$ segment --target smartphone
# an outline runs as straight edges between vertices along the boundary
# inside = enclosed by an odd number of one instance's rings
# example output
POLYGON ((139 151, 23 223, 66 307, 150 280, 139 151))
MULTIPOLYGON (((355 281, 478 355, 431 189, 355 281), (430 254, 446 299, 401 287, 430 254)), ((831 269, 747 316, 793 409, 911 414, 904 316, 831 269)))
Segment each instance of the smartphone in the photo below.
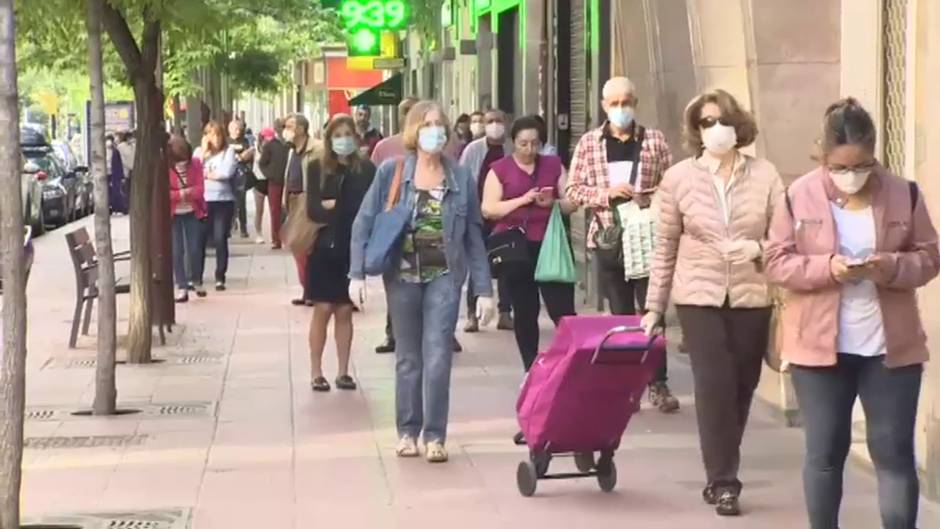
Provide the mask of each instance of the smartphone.
POLYGON ((544 200, 553 200, 555 193, 555 187, 543 187, 539 189, 539 190, 540 199, 541 198, 544 200))
POLYGON ((852 269, 857 269, 866 266, 866 262, 863 260, 859 260, 855 261, 851 261, 847 263, 846 264, 847 268, 852 269))

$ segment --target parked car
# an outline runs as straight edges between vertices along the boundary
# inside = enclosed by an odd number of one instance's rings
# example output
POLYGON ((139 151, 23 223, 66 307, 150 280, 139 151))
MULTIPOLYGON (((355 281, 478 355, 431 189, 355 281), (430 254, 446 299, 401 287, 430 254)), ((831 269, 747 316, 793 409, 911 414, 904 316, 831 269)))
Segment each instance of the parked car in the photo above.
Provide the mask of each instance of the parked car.
POLYGON ((22 157, 21 184, 21 189, 24 219, 24 225, 32 227, 32 234, 36 236, 41 235, 45 229, 45 220, 42 201, 43 193, 43 187, 42 183, 38 177, 40 170, 39 166, 32 162, 28 162, 25 157, 22 157))
POLYGON ((94 185, 93 178, 86 166, 82 165, 69 143, 57 140, 52 142, 53 151, 67 172, 74 172, 79 181, 79 186, 80 192, 77 198, 78 203, 77 207, 78 215, 82 216, 93 213, 94 207, 94 185))
POLYGON ((42 182, 42 196, 43 212, 47 222, 57 225, 63 225, 78 218, 78 212, 80 188, 80 182, 76 173, 66 171, 48 147, 24 147, 22 151, 27 160, 37 165, 40 170, 36 177, 42 182))

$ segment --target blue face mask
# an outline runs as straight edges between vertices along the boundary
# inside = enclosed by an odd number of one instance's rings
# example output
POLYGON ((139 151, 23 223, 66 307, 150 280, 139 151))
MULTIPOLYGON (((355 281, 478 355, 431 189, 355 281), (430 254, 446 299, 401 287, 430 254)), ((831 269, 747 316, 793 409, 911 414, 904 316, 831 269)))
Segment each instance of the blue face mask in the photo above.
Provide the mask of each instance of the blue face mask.
POLYGON ((332 149, 335 154, 339 156, 348 156, 352 154, 356 151, 357 147, 353 137, 349 136, 345 136, 332 139, 332 149))
POLYGON ((445 128, 441 126, 426 126, 419 130, 418 144, 421 150, 429 154, 436 154, 440 152, 447 142, 447 138, 445 128))
POLYGON ((634 116, 634 109, 630 106, 625 106, 623 107, 611 107, 607 112, 609 121, 615 126, 620 129, 625 129, 633 122, 634 116))

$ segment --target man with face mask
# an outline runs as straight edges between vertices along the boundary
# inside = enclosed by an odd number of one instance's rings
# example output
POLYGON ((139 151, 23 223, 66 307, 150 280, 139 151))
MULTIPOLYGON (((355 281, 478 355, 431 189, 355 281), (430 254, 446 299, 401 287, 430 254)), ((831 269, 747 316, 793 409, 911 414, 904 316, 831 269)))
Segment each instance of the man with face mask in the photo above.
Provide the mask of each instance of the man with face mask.
MULTIPOLYGON (((587 241, 588 249, 596 249, 595 235, 602 229, 615 224, 614 207, 632 200, 642 208, 649 207, 653 195, 666 169, 673 165, 670 150, 663 132, 638 125, 634 119, 637 101, 634 84, 625 77, 614 77, 603 86, 603 106, 608 118, 600 127, 588 132, 579 140, 572 159, 569 179, 566 188, 567 197, 575 203, 591 208, 595 215, 590 224, 587 241)), ((614 265, 600 266, 599 274, 600 290, 607 296, 611 314, 634 315, 644 313, 649 276, 626 280, 623 262, 614 265)), ((664 361, 650 386, 650 401, 662 412, 675 412, 679 406, 678 400, 672 395, 667 384, 667 369, 664 361)))
MULTIPOLYGON (((483 116, 483 124, 484 135, 468 144, 464 149, 460 157, 460 165, 468 169, 471 176, 475 179, 481 199, 486 175, 490 172, 491 165, 512 153, 512 142, 507 133, 508 116, 500 109, 490 109, 483 116)), ((498 285, 499 308, 498 330, 512 330, 511 304, 508 294, 508 288, 498 285)), ((477 332, 479 326, 474 317, 476 296, 468 292, 468 320, 464 330, 468 332, 477 332)), ((484 224, 484 238, 488 237, 491 226, 484 224)), ((474 130, 474 116, 471 116, 471 131, 474 130)), ((505 282, 501 278, 497 277, 498 282, 505 282)))
MULTIPOLYGON (((288 216, 286 229, 290 229, 291 219, 296 216, 306 216, 305 184, 307 180, 308 167, 313 160, 317 159, 322 148, 322 144, 310 136, 310 124, 306 117, 301 114, 292 114, 286 119, 282 135, 283 139, 289 150, 285 171, 285 185, 286 197, 285 204, 288 216)), ((291 301, 292 305, 313 305, 307 297, 306 280, 306 273, 307 255, 294 253, 294 255, 301 284, 304 288, 304 295, 291 301)))

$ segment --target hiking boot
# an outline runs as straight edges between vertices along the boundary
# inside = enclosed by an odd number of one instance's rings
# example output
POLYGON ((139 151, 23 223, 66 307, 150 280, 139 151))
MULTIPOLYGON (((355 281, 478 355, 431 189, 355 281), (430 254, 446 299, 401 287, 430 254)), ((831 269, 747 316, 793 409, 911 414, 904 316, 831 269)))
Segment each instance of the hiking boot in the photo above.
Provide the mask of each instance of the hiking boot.
POLYGON ((468 315, 467 322, 464 328, 464 332, 469 333, 475 333, 479 331, 479 323, 478 318, 474 315, 468 315))
POLYGON ((498 319, 497 326, 497 330, 508 330, 510 331, 514 329, 514 325, 512 317, 509 312, 501 312, 498 319))
POLYGON ((677 398, 673 396, 668 386, 665 382, 654 382, 649 387, 649 400, 652 405, 658 408, 661 413, 671 413, 679 410, 679 402, 677 398))

